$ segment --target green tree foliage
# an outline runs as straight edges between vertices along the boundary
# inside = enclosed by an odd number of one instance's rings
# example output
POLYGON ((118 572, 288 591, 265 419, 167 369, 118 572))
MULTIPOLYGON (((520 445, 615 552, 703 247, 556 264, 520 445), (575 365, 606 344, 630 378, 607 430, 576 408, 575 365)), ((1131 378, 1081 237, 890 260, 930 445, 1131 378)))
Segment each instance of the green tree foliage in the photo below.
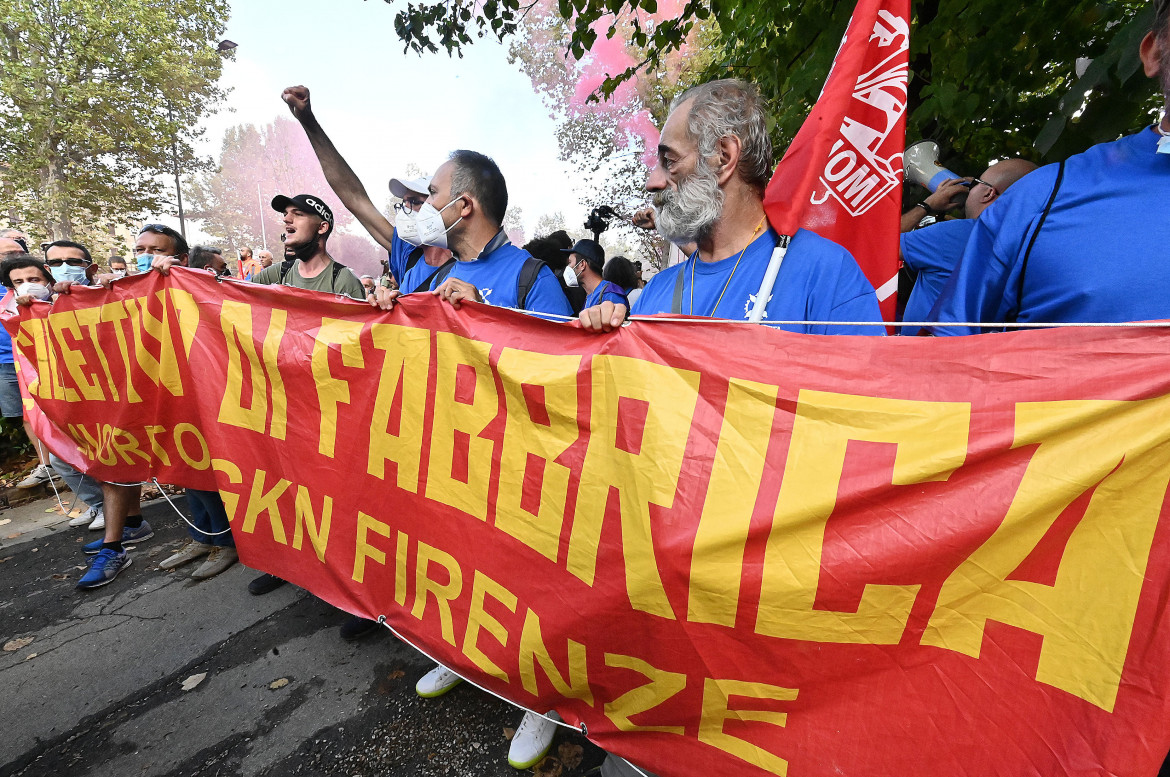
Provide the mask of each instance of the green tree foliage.
MULTIPOLYGON (((1018 155, 1041 161, 1058 159, 1146 124, 1161 102, 1138 66, 1135 47, 1153 19, 1149 0, 1044 0, 1024 4, 1015 0, 916 0, 912 5, 911 72, 907 133, 909 139, 934 138, 958 169, 971 170, 995 158, 1018 155), (1077 76, 1077 60, 1093 61, 1081 79, 1077 76)), ((710 28, 703 38, 713 57, 693 80, 734 75, 757 82, 772 109, 777 149, 786 148, 817 98, 855 4, 846 0, 717 0, 680 2, 678 15, 663 22, 651 18, 664 0, 559 0, 559 11, 571 29, 565 53, 580 59, 598 40, 596 21, 613 16, 606 35, 625 35, 641 60, 624 72, 611 74, 597 91, 606 97, 638 72, 658 70, 667 57, 684 45, 698 24, 710 28)), ((396 17, 396 31, 409 49, 435 50, 436 43, 453 52, 469 41, 468 24, 503 39, 513 34, 533 7, 515 2, 489 3, 476 13, 470 0, 451 0, 441 5, 411 4, 396 17)))
POLYGON ((53 240, 104 234, 145 212, 163 210, 170 193, 157 176, 173 173, 176 149, 179 168, 187 173, 201 166, 190 144, 199 135, 198 120, 216 109, 224 94, 217 84, 224 57, 216 49, 229 10, 226 0, 189 3, 172 0, 5 0, 0 6, 0 195, 23 226, 53 240))

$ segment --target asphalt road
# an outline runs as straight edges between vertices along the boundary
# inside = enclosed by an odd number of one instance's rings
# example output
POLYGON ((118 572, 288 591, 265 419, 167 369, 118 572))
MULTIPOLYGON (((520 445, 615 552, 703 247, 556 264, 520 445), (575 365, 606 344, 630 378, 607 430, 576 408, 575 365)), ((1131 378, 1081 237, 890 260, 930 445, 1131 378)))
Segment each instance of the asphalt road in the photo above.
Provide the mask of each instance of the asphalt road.
MULTIPOLYGON (((440 699, 422 700, 413 691, 414 682, 432 665, 385 630, 354 644, 341 641, 337 629, 348 616, 291 584, 259 598, 245 590, 255 573, 239 564, 214 579, 196 583, 188 577, 195 564, 167 573, 156 566, 186 539, 185 525, 162 500, 143 506, 156 535, 132 551, 134 563, 109 586, 83 593, 73 587, 86 562, 80 547, 99 534, 67 526, 67 517, 45 512, 55 503, 43 500, 0 512, 0 693, 0 777, 59 775, 239 776, 334 775, 349 777, 380 775, 519 775, 506 763, 508 729, 518 725, 522 712, 465 683, 440 699), (205 673, 193 690, 183 690, 184 680, 205 673)), ((576 777, 590 773, 602 760, 601 751, 570 730, 560 729, 551 756, 534 770, 549 777, 576 777)))

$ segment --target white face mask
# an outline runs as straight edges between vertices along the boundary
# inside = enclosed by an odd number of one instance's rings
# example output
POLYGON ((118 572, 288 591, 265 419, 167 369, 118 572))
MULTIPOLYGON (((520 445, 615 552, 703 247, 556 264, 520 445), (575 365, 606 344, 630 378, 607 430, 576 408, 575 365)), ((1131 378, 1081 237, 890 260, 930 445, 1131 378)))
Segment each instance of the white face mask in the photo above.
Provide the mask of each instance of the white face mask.
POLYGON ((419 235, 419 228, 417 222, 417 216, 412 210, 397 216, 394 227, 396 233, 399 238, 411 245, 416 246, 423 245, 419 235))
POLYGON ((15 287, 15 292, 16 296, 29 296, 39 300, 48 300, 51 295, 51 289, 46 285, 39 283, 26 282, 20 284, 15 287))
POLYGON ((579 286, 579 281, 573 265, 569 265, 564 269, 563 277, 565 282, 568 287, 574 288, 579 286))
POLYGON ((450 227, 444 225, 441 215, 442 211, 463 198, 461 196, 454 199, 440 210, 429 203, 424 203, 415 218, 421 242, 424 245, 447 248, 447 234, 462 218, 457 219, 450 227))

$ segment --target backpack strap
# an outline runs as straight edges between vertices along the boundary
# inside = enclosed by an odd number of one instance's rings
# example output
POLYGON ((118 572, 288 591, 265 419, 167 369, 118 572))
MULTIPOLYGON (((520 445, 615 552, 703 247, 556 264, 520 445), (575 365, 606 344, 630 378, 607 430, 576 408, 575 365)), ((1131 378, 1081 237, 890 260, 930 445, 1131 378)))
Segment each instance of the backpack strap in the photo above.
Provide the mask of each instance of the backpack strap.
MULTIPOLYGON (((442 282, 453 268, 454 264, 457 260, 451 258, 444 264, 437 268, 424 280, 414 288, 403 293, 414 293, 424 291, 430 289, 433 281, 438 277, 438 283, 442 282)), ((407 265, 406 272, 418 261, 416 259, 407 265)))
POLYGON ((517 307, 521 309, 526 309, 527 294, 536 280, 540 270, 545 265, 541 260, 530 256, 525 261, 518 276, 517 299, 517 307))
POLYGON ((295 258, 290 257, 283 260, 280 266, 278 285, 284 285, 286 277, 295 262, 295 258))
POLYGON ((336 282, 341 271, 347 269, 347 267, 333 259, 333 265, 331 283, 331 291, 336 294, 336 282))
POLYGON ((1055 184, 1035 230, 1032 235, 1022 261, 1017 293, 1016 308, 1012 320, 1018 320, 1019 310, 1021 306, 1027 268, 1031 253, 1041 230, 1053 206, 1062 182, 1065 169, 1065 161, 1060 161, 1058 168, 1055 184))
POLYGON ((427 281, 425 285, 415 291, 422 290, 425 288, 436 287, 442 283, 454 268, 457 260, 452 259, 435 271, 427 281))
POLYGON ((404 276, 418 263, 425 253, 425 246, 416 246, 408 255, 408 259, 403 271, 404 276))
POLYGON ((685 262, 683 266, 676 275, 676 279, 673 291, 671 310, 672 314, 681 314, 682 303, 684 287, 684 274, 685 262))

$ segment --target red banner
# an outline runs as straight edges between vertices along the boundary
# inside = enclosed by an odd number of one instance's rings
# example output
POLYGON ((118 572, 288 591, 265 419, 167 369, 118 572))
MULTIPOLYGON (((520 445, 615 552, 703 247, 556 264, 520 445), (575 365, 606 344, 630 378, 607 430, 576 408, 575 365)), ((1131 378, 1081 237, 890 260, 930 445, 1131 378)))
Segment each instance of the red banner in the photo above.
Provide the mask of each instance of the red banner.
POLYGON ((784 156, 768 186, 763 203, 771 226, 780 234, 792 236, 799 227, 813 231, 849 250, 877 291, 884 318, 892 321, 896 298, 899 249, 898 245, 907 95, 910 0, 859 0, 821 95, 784 156))
POLYGON ((109 291, 84 289, 8 320, 33 397, 53 421, 38 430, 57 454, 108 480, 158 479, 222 492, 242 558, 359 615, 381 616, 454 669, 526 706, 586 724, 592 741, 662 775, 1153 775, 1170 745, 1167 498, 1170 467, 1170 332, 1149 329, 1069 330, 932 339, 805 336, 723 321, 639 321, 605 336, 476 304, 457 312, 428 296, 409 297, 392 313, 313 292, 217 281, 203 272, 123 278, 109 291))

